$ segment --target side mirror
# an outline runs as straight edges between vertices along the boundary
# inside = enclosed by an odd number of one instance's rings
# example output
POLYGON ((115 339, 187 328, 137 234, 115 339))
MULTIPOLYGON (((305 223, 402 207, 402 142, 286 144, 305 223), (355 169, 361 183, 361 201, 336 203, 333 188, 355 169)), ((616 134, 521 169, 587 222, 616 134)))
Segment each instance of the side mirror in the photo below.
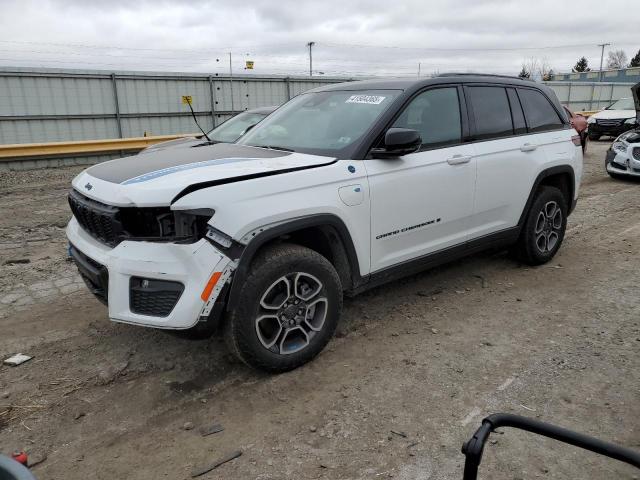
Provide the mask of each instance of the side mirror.
POLYGON ((421 136, 419 132, 413 129, 399 128, 391 128, 386 132, 384 142, 385 146, 381 148, 372 148, 371 153, 374 158, 391 158, 400 156, 415 152, 420 149, 422 142, 421 136))

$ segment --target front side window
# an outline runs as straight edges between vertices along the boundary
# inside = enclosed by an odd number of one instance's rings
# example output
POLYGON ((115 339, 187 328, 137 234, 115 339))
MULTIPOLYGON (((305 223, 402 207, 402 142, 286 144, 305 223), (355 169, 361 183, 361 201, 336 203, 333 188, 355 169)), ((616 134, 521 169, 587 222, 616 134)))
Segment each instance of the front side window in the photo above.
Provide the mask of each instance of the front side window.
POLYGON ((416 96, 393 124, 393 127, 415 129, 421 134, 423 147, 430 147, 451 144, 460 143, 462 138, 460 110, 457 87, 446 87, 428 90, 416 96))
POLYGON ((564 124, 562 120, 547 98, 539 90, 525 89, 518 89, 518 93, 525 115, 529 132, 536 132, 552 130, 562 128, 564 124))
POLYGON ((470 87, 464 91, 468 95, 472 108, 476 131, 474 138, 480 140, 503 137, 514 134, 514 130, 509 102, 505 88, 501 87, 486 87, 470 87))
POLYGON ((306 93, 294 98, 257 125, 239 140, 238 144, 279 149, 330 156, 340 156, 348 158, 358 145, 363 136, 374 124, 380 116, 403 91, 397 90, 360 90, 358 91, 327 91, 306 93))

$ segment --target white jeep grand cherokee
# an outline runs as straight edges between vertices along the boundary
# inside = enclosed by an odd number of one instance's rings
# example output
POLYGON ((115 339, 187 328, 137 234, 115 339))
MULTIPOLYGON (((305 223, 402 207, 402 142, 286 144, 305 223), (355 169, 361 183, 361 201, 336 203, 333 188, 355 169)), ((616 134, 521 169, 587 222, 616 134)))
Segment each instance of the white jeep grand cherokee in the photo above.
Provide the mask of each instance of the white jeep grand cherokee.
POLYGON ((74 216, 67 229, 71 253, 90 290, 106 303, 111 320, 161 328, 211 332, 220 326, 232 351, 248 365, 273 372, 288 371, 314 358, 330 340, 339 321, 343 294, 352 295, 371 287, 489 247, 509 247, 525 262, 534 266, 551 260, 562 243, 568 216, 575 206, 582 169, 581 143, 552 91, 541 85, 508 77, 451 74, 432 79, 367 81, 331 85, 304 93, 284 105, 232 145, 199 143, 176 152, 169 149, 99 164, 75 177, 69 199, 74 216))

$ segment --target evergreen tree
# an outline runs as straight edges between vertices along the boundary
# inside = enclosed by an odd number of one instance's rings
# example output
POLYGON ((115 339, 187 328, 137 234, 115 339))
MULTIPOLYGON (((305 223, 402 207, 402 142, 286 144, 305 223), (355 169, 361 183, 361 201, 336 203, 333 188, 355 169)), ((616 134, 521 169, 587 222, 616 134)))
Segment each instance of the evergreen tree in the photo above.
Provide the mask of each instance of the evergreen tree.
POLYGON ((629 67, 640 67, 640 49, 637 53, 631 60, 629 67))
POLYGON ((589 72, 590 70, 587 59, 583 56, 578 60, 576 64, 573 68, 573 72, 589 72))
POLYGON ((521 71, 518 75, 519 78, 530 78, 530 72, 527 71, 524 65, 523 64, 521 71))

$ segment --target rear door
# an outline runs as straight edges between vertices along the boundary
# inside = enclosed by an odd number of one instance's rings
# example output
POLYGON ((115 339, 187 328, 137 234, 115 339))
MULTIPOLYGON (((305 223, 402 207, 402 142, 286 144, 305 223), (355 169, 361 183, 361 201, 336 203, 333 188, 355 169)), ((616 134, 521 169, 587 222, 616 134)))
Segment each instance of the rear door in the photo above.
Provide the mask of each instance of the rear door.
POLYGON ((371 267, 373 271, 400 264, 454 245, 463 244, 468 237, 469 219, 472 210, 475 175, 475 165, 472 146, 463 142, 463 124, 466 128, 466 109, 460 101, 462 90, 457 86, 443 86, 429 89, 416 95, 400 114, 392 126, 417 130, 421 133, 423 144, 420 151, 395 158, 381 159, 366 159, 365 164, 369 180, 371 201, 371 267))
POLYGON ((536 165, 545 155, 543 149, 527 135, 524 115, 515 89, 502 85, 475 85, 464 87, 470 113, 473 144, 477 163, 476 189, 470 235, 471 239, 480 237, 501 231, 516 225, 532 185, 532 179, 535 175, 536 165))
MULTIPOLYGON (((536 161, 535 170, 530 181, 531 184, 539 172, 545 168, 560 165, 569 165, 576 166, 577 155, 582 155, 572 141, 574 130, 568 127, 565 118, 561 117, 562 112, 557 110, 546 96, 538 89, 518 87, 517 92, 522 105, 527 125, 528 135, 528 144, 537 146, 537 150, 542 152, 539 157, 534 156, 530 159, 536 161)), ((576 176, 578 179, 581 171, 575 171, 576 176)), ((570 202, 571 198, 566 200, 570 202)))

